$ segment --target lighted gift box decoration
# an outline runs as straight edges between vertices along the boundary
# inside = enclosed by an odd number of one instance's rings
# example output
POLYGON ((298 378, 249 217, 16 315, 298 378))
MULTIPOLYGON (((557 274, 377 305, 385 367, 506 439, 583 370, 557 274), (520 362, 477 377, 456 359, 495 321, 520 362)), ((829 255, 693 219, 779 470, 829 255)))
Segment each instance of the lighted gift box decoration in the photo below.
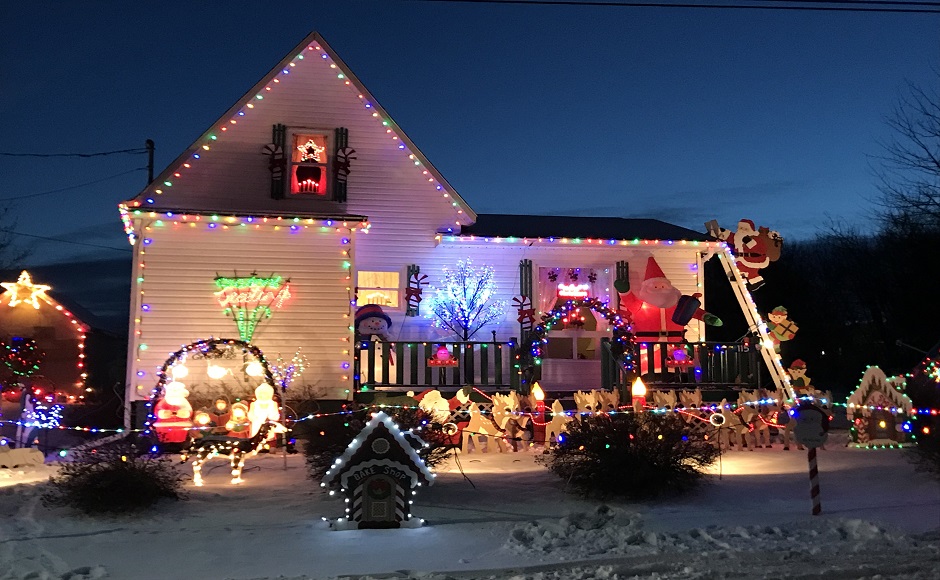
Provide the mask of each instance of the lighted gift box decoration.
POLYGON ((329 493, 334 494, 337 488, 345 497, 347 515, 331 522, 333 529, 352 529, 420 527, 425 520, 411 517, 411 505, 419 487, 432 485, 435 477, 415 450, 426 444, 411 432, 403 432, 385 412, 377 412, 325 475, 320 486, 335 488, 329 493))

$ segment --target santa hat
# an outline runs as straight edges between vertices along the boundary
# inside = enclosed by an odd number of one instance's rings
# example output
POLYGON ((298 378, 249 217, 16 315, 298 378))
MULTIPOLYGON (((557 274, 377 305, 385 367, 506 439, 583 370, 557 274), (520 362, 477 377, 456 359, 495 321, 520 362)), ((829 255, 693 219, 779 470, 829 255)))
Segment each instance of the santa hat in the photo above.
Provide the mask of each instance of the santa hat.
POLYGON ((754 222, 752 220, 748 219, 743 219, 739 220, 739 230, 741 224, 746 224, 749 228, 750 231, 756 231, 756 227, 754 222))
POLYGON ((370 318, 376 317, 383 318, 387 323, 389 328, 391 328, 392 322, 389 316, 385 314, 381 307, 375 304, 368 304, 358 308, 356 312, 355 321, 357 328, 361 321, 370 318))
POLYGON ((806 369, 806 363, 800 359, 795 359, 791 364, 789 368, 792 369, 806 369))
POLYGON ((644 281, 659 278, 667 278, 663 272, 653 257, 649 257, 648 260, 644 281))

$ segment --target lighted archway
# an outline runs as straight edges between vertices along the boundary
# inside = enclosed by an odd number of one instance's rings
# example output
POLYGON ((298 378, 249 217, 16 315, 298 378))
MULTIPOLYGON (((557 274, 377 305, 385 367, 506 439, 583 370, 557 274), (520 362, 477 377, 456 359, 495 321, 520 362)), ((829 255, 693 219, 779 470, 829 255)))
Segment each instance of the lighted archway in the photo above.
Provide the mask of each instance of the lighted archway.
MULTIPOLYGON (((148 416, 143 428, 146 434, 152 434, 154 422, 156 418, 154 414, 157 401, 164 396, 166 385, 175 379, 168 371, 180 362, 191 357, 195 359, 216 360, 235 360, 239 350, 242 355, 250 355, 261 365, 263 382, 273 386, 277 385, 269 364, 260 348, 246 341, 235 339, 220 338, 201 340, 188 344, 169 356, 158 371, 158 381, 151 393, 148 416)), ((278 388, 274 388, 274 399, 280 407, 282 403, 281 394, 278 388)))
POLYGON ((541 317, 541 322, 534 327, 532 332, 529 336, 529 344, 528 349, 523 355, 527 360, 531 373, 534 374, 534 367, 541 366, 542 346, 548 342, 548 333, 554 326, 572 312, 587 308, 604 317, 612 329, 611 347, 615 356, 623 354, 627 371, 634 370, 633 336, 632 327, 618 312, 609 308, 607 304, 596 298, 590 297, 569 301, 552 309, 541 317))

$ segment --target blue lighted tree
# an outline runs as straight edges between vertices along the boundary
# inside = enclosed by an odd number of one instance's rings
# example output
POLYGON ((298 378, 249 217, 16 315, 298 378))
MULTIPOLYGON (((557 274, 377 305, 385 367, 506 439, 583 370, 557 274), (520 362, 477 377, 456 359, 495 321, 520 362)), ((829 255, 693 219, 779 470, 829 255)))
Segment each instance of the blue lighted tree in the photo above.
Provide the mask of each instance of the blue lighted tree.
POLYGON ((454 269, 444 267, 440 287, 432 288, 434 293, 430 300, 429 312, 426 316, 434 321, 435 326, 454 333, 460 340, 467 341, 486 325, 500 320, 505 316, 506 302, 492 299, 497 289, 494 279, 494 269, 488 266, 482 266, 476 270, 469 259, 465 261, 459 261, 454 269))

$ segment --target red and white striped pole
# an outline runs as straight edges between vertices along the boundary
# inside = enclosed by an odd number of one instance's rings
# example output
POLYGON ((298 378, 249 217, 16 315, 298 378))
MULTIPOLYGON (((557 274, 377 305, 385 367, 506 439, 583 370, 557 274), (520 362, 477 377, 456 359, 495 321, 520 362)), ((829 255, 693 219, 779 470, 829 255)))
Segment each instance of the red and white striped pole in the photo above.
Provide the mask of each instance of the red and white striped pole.
POLYGON ((815 446, 808 449, 808 457, 810 480, 811 485, 812 513, 814 515, 819 515, 821 512, 820 490, 817 463, 817 455, 815 446))

